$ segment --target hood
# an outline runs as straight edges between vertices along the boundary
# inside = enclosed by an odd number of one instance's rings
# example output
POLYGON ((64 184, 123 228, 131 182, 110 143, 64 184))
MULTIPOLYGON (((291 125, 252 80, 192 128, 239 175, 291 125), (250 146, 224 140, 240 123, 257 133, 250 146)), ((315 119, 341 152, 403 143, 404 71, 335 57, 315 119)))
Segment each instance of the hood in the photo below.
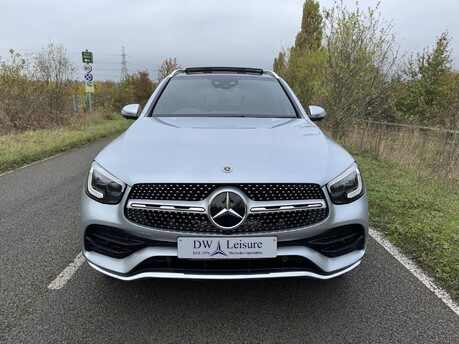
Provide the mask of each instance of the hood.
POLYGON ((96 158, 97 162, 111 173, 131 186, 136 183, 316 183, 324 185, 345 170, 354 160, 345 150, 323 134, 317 126, 305 119, 257 118, 216 118, 140 117, 127 131, 102 150, 96 158), (223 168, 227 166, 231 167, 232 173, 224 173, 223 168))

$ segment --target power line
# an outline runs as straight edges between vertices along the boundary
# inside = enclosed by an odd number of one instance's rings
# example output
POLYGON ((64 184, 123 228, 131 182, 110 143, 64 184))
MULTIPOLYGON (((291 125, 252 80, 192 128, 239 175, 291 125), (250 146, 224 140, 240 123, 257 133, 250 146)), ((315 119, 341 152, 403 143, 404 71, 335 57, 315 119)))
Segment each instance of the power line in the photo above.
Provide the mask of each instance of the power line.
POLYGON ((119 70, 117 69, 102 69, 104 68, 100 69, 102 68, 97 68, 97 71, 114 71, 119 72, 119 70))
POLYGON ((150 63, 152 62, 147 62, 143 60, 133 56, 129 54, 127 54, 125 55, 132 59, 138 63, 139 63, 144 69, 146 65, 146 69, 153 70, 154 70, 158 67, 152 67, 154 66, 150 63))
POLYGON ((125 52, 125 48, 123 45, 122 49, 121 70, 121 78, 119 79, 123 80, 125 79, 128 71, 127 70, 126 56, 125 52))
POLYGON ((114 64, 118 65, 120 63, 118 62, 109 62, 101 61, 97 61, 94 63, 101 64, 114 64))

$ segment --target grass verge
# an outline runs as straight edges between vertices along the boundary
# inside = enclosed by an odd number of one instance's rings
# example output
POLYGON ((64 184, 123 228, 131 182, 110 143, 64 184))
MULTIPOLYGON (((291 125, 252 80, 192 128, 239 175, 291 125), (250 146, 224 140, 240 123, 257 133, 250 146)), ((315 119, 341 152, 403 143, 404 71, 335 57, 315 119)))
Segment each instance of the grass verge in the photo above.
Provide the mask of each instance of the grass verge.
POLYGON ((116 119, 98 119, 88 122, 50 129, 46 129, 13 134, 9 134, 0 136, 0 173, 16 168, 79 146, 119 134, 126 130, 132 122, 120 117, 116 119))
POLYGON ((447 290, 455 301, 459 302, 459 183, 451 183, 447 185, 437 180, 422 177, 415 171, 397 164, 377 159, 369 155, 353 152, 365 179, 369 195, 370 219, 370 225, 381 230, 389 239, 393 243, 400 248, 409 256, 415 259, 425 271, 435 279, 439 286, 447 290))

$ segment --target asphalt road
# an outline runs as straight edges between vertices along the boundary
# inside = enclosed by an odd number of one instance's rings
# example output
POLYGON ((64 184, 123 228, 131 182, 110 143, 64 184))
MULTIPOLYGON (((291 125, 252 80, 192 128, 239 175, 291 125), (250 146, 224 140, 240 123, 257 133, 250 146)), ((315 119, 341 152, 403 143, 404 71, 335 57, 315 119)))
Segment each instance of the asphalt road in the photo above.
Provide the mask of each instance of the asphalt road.
POLYGON ((368 252, 361 266, 347 275, 330 281, 295 279, 252 281, 205 281, 149 280, 125 283, 103 276, 84 263, 62 289, 50 290, 46 287, 80 252, 78 232, 79 200, 84 177, 92 159, 107 141, 82 148, 10 173, 0 177, 0 342, 10 343, 185 343, 189 342, 296 343, 459 343, 459 317, 431 292, 372 238, 369 242, 368 252))

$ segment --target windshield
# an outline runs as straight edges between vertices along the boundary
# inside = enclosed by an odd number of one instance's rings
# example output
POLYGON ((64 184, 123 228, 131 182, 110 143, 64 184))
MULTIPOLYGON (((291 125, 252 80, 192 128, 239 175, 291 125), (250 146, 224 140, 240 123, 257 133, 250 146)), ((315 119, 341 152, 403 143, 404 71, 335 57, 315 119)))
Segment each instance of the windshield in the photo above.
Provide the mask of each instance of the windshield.
POLYGON ((216 117, 273 117, 292 118, 296 117, 296 113, 288 97, 278 81, 271 77, 234 74, 201 74, 197 75, 179 75, 171 79, 157 102, 152 114, 157 117, 162 116, 178 117, 182 116, 193 117, 211 116, 216 117))

